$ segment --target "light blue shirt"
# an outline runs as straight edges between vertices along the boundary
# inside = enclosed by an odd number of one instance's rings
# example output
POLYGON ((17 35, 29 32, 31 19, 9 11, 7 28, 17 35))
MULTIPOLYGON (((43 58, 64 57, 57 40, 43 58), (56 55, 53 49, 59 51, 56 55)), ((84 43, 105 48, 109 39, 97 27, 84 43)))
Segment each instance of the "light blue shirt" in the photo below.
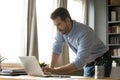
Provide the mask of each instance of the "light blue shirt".
POLYGON ((76 57, 72 63, 75 64, 78 69, 83 68, 83 67, 85 64, 93 61, 98 57, 102 56, 108 49, 108 47, 104 45, 102 41, 98 38, 93 30, 88 26, 78 22, 74 20, 73 21, 73 25, 71 31, 70 30, 69 34, 65 35, 63 35, 58 32, 57 33, 55 39, 55 41, 53 45, 53 52, 57 53, 55 54, 59 54, 61 53, 63 49, 63 45, 65 41, 68 43, 69 47, 73 50, 76 55, 76 57))

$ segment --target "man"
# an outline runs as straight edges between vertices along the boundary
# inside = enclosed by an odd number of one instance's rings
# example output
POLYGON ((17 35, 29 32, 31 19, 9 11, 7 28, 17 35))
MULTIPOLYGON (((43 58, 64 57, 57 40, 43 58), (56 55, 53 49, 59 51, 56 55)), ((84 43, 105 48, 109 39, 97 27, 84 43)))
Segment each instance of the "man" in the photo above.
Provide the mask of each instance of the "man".
POLYGON ((53 22, 57 29, 57 34, 55 38, 56 42, 55 40, 53 47, 53 51, 51 63, 49 68, 47 67, 43 68, 44 73, 59 74, 68 74, 72 72, 83 68, 84 66, 84 76, 89 77, 93 77, 94 75, 95 69, 95 65, 104 65, 105 67, 105 77, 109 77, 111 72, 111 68, 112 62, 110 53, 108 51, 108 47, 104 45, 102 41, 98 38, 93 30, 88 26, 71 19, 71 17, 68 11, 64 8, 60 8, 62 7, 58 8, 51 14, 51 18, 53 21, 53 22), (58 67, 54 67, 57 61, 59 56, 62 51, 63 45, 65 41, 66 41, 70 48, 75 52, 76 56, 76 57, 72 63, 62 66, 58 67))

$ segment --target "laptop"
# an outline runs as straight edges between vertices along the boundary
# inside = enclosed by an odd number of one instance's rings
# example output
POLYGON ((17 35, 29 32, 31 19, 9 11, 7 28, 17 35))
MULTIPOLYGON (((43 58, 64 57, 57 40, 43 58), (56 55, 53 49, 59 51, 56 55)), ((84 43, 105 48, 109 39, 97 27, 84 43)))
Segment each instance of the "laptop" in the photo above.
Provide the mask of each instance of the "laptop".
POLYGON ((67 78, 71 77, 68 75, 45 75, 40 66, 38 63, 37 58, 36 60, 35 56, 21 56, 19 57, 22 63, 27 74, 31 76, 35 76, 46 77, 62 77, 60 78, 64 77, 62 78, 67 78))

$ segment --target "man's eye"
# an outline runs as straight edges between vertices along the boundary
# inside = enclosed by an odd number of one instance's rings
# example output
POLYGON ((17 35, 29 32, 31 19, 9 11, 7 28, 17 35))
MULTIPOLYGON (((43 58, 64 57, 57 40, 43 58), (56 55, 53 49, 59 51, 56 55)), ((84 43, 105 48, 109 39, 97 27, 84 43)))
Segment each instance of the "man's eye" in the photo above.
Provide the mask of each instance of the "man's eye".
POLYGON ((56 25, 59 27, 60 25, 61 24, 56 25))
POLYGON ((60 26, 60 24, 56 26, 59 28, 60 26))

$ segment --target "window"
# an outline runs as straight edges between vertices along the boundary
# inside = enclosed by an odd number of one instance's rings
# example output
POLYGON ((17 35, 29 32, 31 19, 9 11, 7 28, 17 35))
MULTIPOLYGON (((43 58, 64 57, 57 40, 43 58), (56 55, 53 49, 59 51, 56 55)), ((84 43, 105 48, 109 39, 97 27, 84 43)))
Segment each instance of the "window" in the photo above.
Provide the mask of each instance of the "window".
POLYGON ((50 61, 51 51, 52 47, 53 35, 54 29, 53 31, 54 26, 51 19, 50 20, 50 15, 54 8, 54 4, 55 4, 54 0, 38 0, 36 1, 37 9, 37 20, 38 34, 38 40, 39 54, 39 58, 40 62, 44 62, 49 63, 50 61))
POLYGON ((0 54, 8 59, 5 60, 5 62, 11 62, 13 63, 20 62, 18 56, 20 56, 24 55, 26 51, 25 52, 26 36, 26 31, 27 25, 26 27, 27 21, 27 0, 0 0, 0 11, 1 9, 0 14, 0 54))
POLYGON ((83 2, 82 0, 68 0, 68 6, 67 7, 69 11, 72 18, 73 19, 78 21, 79 22, 85 23, 84 22, 84 18, 83 13, 84 9, 83 2))
MULTIPOLYGON (((27 15, 28 7, 27 9, 28 4, 27 0, 1 0, 0 3, 0 39, 0 54, 1 54, 7 58, 5 61, 6 62, 19 62, 19 56, 24 56, 26 52, 26 48, 27 28, 27 15)), ((51 12, 56 8, 55 5, 56 7, 57 0, 36 0, 37 14, 37 21, 38 31, 39 55, 40 62, 44 62, 49 63, 50 61, 51 52, 52 44, 54 36, 54 32, 55 28, 50 17, 51 12)), ((78 21, 83 22, 83 17, 81 13, 82 9, 82 4, 81 0, 68 0, 68 10, 69 10, 72 17, 74 19, 78 21)), ((70 50, 70 55, 74 56, 74 52, 72 55, 70 50)), ((72 56, 71 60, 73 58, 72 56)))

